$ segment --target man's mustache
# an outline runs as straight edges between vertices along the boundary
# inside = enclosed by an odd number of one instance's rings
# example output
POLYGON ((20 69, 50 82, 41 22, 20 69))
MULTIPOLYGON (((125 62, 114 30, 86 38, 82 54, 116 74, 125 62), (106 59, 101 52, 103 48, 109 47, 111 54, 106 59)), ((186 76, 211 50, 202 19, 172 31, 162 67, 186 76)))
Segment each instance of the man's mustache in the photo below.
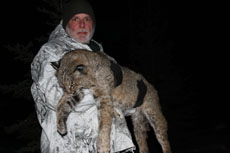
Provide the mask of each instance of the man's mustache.
POLYGON ((88 34, 88 30, 84 29, 81 29, 77 30, 77 33, 82 32, 87 32, 88 34))

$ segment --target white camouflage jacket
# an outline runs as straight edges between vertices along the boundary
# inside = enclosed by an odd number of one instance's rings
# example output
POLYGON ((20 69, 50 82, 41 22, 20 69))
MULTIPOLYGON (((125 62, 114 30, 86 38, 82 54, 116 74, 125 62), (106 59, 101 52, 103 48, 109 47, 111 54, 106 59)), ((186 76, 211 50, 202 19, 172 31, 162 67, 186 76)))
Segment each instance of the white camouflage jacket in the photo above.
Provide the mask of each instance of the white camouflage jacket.
MULTIPOLYGON (((55 71, 50 64, 51 62, 58 61, 68 51, 76 49, 86 49, 91 51, 91 48, 87 45, 77 42, 68 36, 60 23, 51 34, 48 42, 42 46, 38 53, 35 57, 31 65, 31 71, 33 82, 31 90, 35 103, 38 119, 42 128, 41 141, 41 153, 96 153, 96 141, 98 130, 98 121, 97 114, 98 112, 93 97, 88 90, 85 90, 85 97, 75 109, 75 111, 70 114, 67 121, 68 134, 62 138, 57 131, 56 124, 56 114, 55 109, 59 100, 63 94, 63 90, 59 86, 57 79, 55 75, 55 71)), ((125 151, 133 151, 135 148, 132 141, 130 133, 127 127, 125 119, 121 111, 116 108, 116 110, 118 115, 114 117, 112 126, 111 137, 111 153, 125 151)), ((94 41, 92 41, 100 46, 100 50, 103 51, 101 45, 94 41)))

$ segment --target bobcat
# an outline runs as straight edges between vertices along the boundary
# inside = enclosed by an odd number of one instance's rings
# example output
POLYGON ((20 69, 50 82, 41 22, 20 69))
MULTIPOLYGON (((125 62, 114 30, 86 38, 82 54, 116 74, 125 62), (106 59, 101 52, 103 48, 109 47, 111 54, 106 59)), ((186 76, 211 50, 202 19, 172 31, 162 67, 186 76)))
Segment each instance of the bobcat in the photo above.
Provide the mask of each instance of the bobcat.
POLYGON ((78 104, 84 96, 82 89, 89 89, 96 100, 99 113, 99 130, 97 143, 98 153, 109 153, 110 149, 110 133, 112 121, 115 112, 113 107, 118 107, 124 111, 132 108, 136 108, 136 111, 131 116, 133 124, 135 136, 139 147, 140 153, 148 153, 147 140, 148 121, 155 132, 157 139, 161 146, 164 153, 171 153, 170 145, 168 140, 167 131, 167 122, 161 111, 157 92, 151 84, 141 75, 125 67, 120 66, 112 59, 108 58, 104 53, 98 52, 92 52, 85 50, 79 50, 81 49, 67 52, 60 61, 59 65, 52 63, 57 71, 57 77, 60 85, 64 90, 64 94, 59 102, 57 106, 57 127, 58 131, 61 135, 65 135, 67 132, 66 121, 74 106, 78 104))

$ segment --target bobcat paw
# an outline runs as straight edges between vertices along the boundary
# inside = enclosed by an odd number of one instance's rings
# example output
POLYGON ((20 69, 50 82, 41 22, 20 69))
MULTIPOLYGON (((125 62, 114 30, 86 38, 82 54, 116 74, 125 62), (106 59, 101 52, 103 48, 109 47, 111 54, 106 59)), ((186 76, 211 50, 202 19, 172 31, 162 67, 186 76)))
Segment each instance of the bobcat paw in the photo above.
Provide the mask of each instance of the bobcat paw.
POLYGON ((63 132, 61 133, 58 129, 57 131, 63 138, 66 134, 67 136, 67 132, 63 132))
POLYGON ((67 133, 67 129, 65 124, 64 121, 60 120, 59 120, 57 124, 57 131, 62 137, 66 135, 67 133))

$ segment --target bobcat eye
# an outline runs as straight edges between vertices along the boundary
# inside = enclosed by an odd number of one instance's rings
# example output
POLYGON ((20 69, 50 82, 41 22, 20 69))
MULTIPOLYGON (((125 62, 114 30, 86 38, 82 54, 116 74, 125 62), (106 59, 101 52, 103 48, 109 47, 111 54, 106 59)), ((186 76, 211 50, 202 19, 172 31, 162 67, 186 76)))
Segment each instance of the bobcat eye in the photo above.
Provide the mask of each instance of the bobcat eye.
POLYGON ((78 65, 77 65, 75 69, 75 71, 84 72, 85 68, 86 67, 82 64, 78 65))

